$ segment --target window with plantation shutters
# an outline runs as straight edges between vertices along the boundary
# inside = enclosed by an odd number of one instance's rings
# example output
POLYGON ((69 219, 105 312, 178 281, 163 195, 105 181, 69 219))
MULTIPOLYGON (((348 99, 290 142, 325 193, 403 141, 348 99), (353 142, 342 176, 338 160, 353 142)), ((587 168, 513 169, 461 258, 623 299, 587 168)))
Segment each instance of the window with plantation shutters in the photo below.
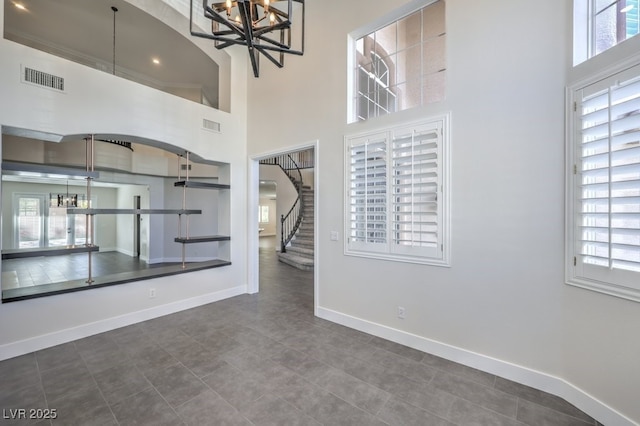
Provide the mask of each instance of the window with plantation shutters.
POLYGON ((448 115, 424 122, 397 127, 378 132, 346 138, 346 173, 347 177, 346 206, 347 210, 345 249, 347 254, 420 263, 448 265, 449 258, 448 229, 447 179, 446 154, 448 150, 448 115))
POLYGON ((574 90, 573 94, 574 122, 570 161, 571 185, 569 189, 572 196, 571 209, 569 283, 640 301, 640 65, 574 90))
POLYGON ((349 221, 349 237, 354 248, 383 251, 387 243, 387 135, 383 133, 353 139, 350 143, 349 150, 349 178, 350 182, 349 199, 350 216, 349 221))
POLYGON ((419 127, 408 127, 393 132, 392 149, 392 208, 391 233, 394 252, 432 256, 437 256, 437 252, 441 250, 439 239, 440 229, 438 194, 440 188, 438 167, 441 130, 441 122, 419 127))

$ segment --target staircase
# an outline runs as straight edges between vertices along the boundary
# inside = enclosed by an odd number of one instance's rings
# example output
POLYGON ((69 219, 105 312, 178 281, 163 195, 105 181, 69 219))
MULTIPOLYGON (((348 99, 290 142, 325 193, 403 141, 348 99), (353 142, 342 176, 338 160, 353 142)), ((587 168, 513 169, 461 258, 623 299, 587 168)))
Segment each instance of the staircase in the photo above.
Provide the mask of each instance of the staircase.
POLYGON ((306 169, 314 167, 314 151, 312 147, 311 149, 281 155, 271 158, 261 160, 259 164, 278 166, 287 176, 295 188, 298 195, 289 212, 281 216, 281 234, 280 251, 277 257, 280 261, 302 270, 313 270, 314 266, 314 192, 309 185, 303 185, 301 169, 306 169))
POLYGON ((300 225, 295 235, 285 249, 286 251, 281 251, 278 255, 278 259, 282 262, 290 265, 302 270, 313 270, 314 266, 314 191, 308 186, 302 186, 301 201, 302 199, 302 209, 305 213, 302 218, 300 225))

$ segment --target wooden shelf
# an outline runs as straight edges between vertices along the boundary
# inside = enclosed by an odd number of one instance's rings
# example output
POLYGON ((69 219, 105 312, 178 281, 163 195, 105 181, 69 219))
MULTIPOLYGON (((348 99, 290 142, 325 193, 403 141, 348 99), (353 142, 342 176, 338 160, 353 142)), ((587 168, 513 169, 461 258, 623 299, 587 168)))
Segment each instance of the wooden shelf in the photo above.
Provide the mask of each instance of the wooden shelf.
POLYGON ((113 214, 177 214, 181 215, 184 214, 188 215, 193 214, 202 214, 202 210, 198 209, 122 209, 90 209, 68 208, 67 211, 68 214, 85 214, 90 215, 113 214))
POLYGON ((174 182, 174 186, 179 187, 191 188, 202 189, 230 189, 230 185, 226 184, 212 183, 187 180, 186 180, 184 181, 180 181, 174 182))
POLYGON ((20 249, 12 249, 2 250, 2 259, 12 259, 33 257, 50 256, 64 255, 76 253, 96 252, 100 250, 98 246, 73 245, 75 246, 48 247, 46 248, 20 249))
POLYGON ((215 235, 210 236, 204 236, 182 237, 177 237, 173 240, 176 242, 185 244, 198 243, 208 242, 225 241, 229 241, 231 236, 215 235))

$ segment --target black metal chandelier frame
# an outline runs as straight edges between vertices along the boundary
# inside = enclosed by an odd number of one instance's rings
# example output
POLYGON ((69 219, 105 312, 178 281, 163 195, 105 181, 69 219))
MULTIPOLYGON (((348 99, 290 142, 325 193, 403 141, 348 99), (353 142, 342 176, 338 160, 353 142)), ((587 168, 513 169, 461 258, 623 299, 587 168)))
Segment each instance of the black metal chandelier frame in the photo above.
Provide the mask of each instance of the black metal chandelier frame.
POLYGON ((190 35, 214 40, 216 48, 221 49, 234 45, 242 45, 247 46, 255 78, 259 76, 259 61, 260 53, 279 68, 284 67, 284 54, 303 55, 304 49, 305 0, 230 0, 208 4, 207 0, 203 0, 204 17, 211 20, 211 34, 193 30, 193 0, 190 0, 191 9, 190 16, 190 35), (300 50, 292 49, 292 36, 291 32, 293 8, 293 2, 301 4, 301 33, 300 50), (287 2, 286 11, 275 7, 270 4, 283 1, 287 2), (238 10, 236 19, 231 19, 232 11, 238 10))

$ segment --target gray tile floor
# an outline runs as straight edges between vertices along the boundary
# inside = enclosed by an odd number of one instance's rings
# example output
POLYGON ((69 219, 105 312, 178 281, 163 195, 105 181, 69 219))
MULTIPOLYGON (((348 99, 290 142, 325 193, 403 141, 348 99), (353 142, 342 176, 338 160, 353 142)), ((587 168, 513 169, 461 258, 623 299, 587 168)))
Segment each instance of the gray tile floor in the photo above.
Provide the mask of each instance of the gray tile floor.
MULTIPOLYGON (((7 290, 14 287, 22 287, 43 285, 74 280, 87 279, 89 274, 88 265, 88 257, 86 253, 78 253, 65 255, 32 257, 2 260, 2 289, 7 290), (15 280, 10 280, 12 275, 15 280)), ((112 251, 113 252, 97 252, 92 254, 93 261, 92 270, 93 277, 148 269, 154 267, 162 266, 163 264, 150 265, 138 258, 112 251)))
POLYGON ((261 292, 256 295, 244 295, 101 334, 0 362, 0 424, 77 425, 470 425, 598 425, 594 420, 560 398, 409 348, 313 317, 313 275, 277 262, 274 251, 261 243, 261 292), (56 419, 28 419, 31 415, 40 416, 55 413, 56 419), (27 419, 14 419, 23 413, 27 419))

